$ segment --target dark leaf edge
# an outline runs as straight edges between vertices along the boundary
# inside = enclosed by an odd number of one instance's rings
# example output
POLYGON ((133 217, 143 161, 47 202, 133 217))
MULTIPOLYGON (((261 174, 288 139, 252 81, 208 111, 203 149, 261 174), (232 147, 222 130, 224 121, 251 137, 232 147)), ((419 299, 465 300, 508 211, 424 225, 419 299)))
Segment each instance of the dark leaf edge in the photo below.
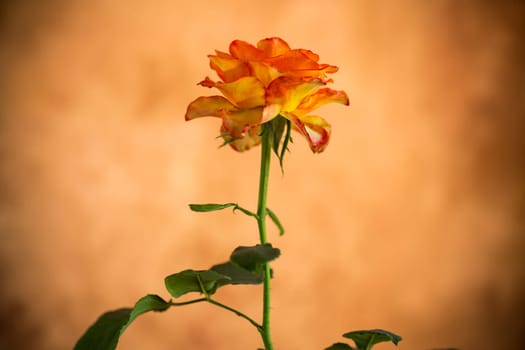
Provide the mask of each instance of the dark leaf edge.
POLYGON ((378 343, 390 341, 397 346, 398 342, 402 340, 402 337, 398 335, 388 331, 380 329, 374 329, 370 330, 361 330, 348 332, 342 335, 343 337, 354 340, 358 350, 370 349, 374 345, 378 343))
POLYGON ((339 343, 335 343, 329 347, 323 350, 355 350, 355 349, 346 343, 337 342, 339 343))

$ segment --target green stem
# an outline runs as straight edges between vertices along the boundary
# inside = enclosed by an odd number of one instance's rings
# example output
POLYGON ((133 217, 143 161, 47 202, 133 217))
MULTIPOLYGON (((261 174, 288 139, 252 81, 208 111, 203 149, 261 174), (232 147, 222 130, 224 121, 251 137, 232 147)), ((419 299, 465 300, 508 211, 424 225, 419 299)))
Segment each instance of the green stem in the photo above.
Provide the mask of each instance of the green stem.
POLYGON ((245 314, 237 310, 210 298, 206 299, 206 300, 212 304, 217 306, 234 313, 235 314, 240 317, 245 319, 249 322, 255 327, 256 327, 259 332, 262 332, 262 326, 260 325, 251 318, 245 314))
POLYGON ((181 306, 188 305, 200 302, 204 302, 206 301, 214 305, 224 309, 231 312, 244 319, 251 323, 255 327, 256 327, 259 332, 262 332, 262 326, 260 325, 251 318, 245 314, 233 308, 212 299, 207 295, 205 296, 207 297, 187 301, 185 302, 169 302, 170 306, 181 306))
MULTIPOLYGON (((268 124, 263 124, 262 143, 261 160, 259 186, 258 199, 257 218, 260 240, 261 244, 267 244, 266 223, 267 210, 266 206, 268 188, 272 141, 273 134, 268 124)), ((265 348, 265 350, 273 350, 273 346, 270 331, 270 268, 267 262, 264 267, 263 301, 263 316, 262 327, 260 331, 265 348)))
POLYGON ((206 301, 208 300, 205 298, 198 298, 200 299, 196 299, 184 302, 174 302, 170 301, 169 304, 172 306, 180 306, 189 305, 195 303, 206 301))

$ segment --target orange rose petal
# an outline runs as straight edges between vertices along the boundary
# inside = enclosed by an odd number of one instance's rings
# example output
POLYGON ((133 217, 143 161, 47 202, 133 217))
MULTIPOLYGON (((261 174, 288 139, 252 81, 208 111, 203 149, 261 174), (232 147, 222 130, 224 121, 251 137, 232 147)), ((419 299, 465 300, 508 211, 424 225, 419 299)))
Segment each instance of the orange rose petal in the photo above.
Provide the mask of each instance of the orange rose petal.
POLYGON ((326 74, 334 73, 338 71, 338 67, 334 66, 326 65, 319 65, 318 69, 309 69, 297 70, 284 73, 284 75, 292 77, 315 77, 325 79, 325 82, 331 82, 331 80, 326 80, 326 74))
POLYGON ((348 97, 344 91, 339 91, 333 90, 329 88, 323 88, 318 90, 314 93, 304 98, 298 106, 297 109, 304 112, 301 114, 305 114, 313 110, 318 108, 323 105, 329 103, 340 103, 345 105, 349 105, 349 101, 348 97))
POLYGON ((256 61, 254 62, 249 62, 250 67, 253 75, 262 82, 264 86, 268 86, 272 81, 282 74, 275 68, 268 64, 261 61, 256 61))
POLYGON ((313 52, 309 50, 303 49, 298 49, 296 50, 300 52, 304 55, 310 59, 316 62, 320 61, 319 60, 319 56, 313 52))
POLYGON ((224 58, 234 58, 233 56, 228 53, 223 52, 219 50, 215 50, 216 54, 216 56, 224 58))
POLYGON ((220 90, 226 98, 238 107, 247 109, 265 105, 265 90, 263 85, 257 78, 250 76, 246 77, 243 77, 235 81, 227 83, 215 82, 208 78, 200 82, 199 85, 207 87, 214 87, 220 90))
POLYGON ((257 43, 257 48, 265 53, 265 57, 273 57, 285 54, 286 52, 290 51, 290 47, 283 39, 276 37, 271 37, 273 38, 268 38, 261 40, 257 43))
POLYGON ((188 105, 187 111, 185 115, 185 120, 191 120, 196 118, 209 116, 220 117, 222 118, 225 114, 236 109, 236 107, 225 98, 221 96, 211 96, 209 97, 200 97, 195 100, 188 105))
POLYGON ((217 72, 218 76, 225 82, 231 82, 236 80, 242 77, 250 75, 250 68, 243 62, 239 60, 228 55, 228 57, 223 56, 219 56, 209 55, 210 63, 210 67, 217 72))
POLYGON ((266 59, 265 61, 277 69, 281 72, 286 72, 299 70, 314 69, 318 69, 319 65, 317 62, 300 50, 291 50, 286 53, 282 55, 266 59))
POLYGON ((319 67, 319 69, 325 71, 327 73, 335 73, 340 69, 336 66, 334 66, 326 64, 320 64, 319 67))
POLYGON ((311 150, 315 153, 319 153, 323 151, 328 144, 330 137, 331 131, 331 127, 329 123, 321 117, 317 116, 306 116, 299 118, 295 116, 286 116, 292 121, 294 128, 306 138, 310 146, 311 150))
POLYGON ((229 49, 232 56, 241 60, 246 61, 256 61, 261 60, 265 57, 265 53, 254 46, 246 42, 239 40, 234 40, 230 45, 229 49))

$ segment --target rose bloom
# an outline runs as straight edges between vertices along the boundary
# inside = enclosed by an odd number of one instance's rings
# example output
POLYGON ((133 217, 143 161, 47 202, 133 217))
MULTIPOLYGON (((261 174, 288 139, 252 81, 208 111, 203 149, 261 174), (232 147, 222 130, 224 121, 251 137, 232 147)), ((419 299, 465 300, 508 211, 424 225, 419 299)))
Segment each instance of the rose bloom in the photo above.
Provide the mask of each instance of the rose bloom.
POLYGON ((261 143, 261 125, 281 116, 289 120, 294 130, 303 135, 308 142, 313 152, 322 152, 328 144, 331 130, 330 125, 325 119, 309 113, 324 104, 334 102, 348 105, 349 101, 345 92, 333 90, 324 86, 333 81, 326 76, 337 71, 338 67, 319 63, 319 56, 309 50, 301 49, 291 49, 284 40, 276 37, 261 40, 254 46, 238 39, 230 43, 229 54, 217 50, 215 55, 209 55, 211 68, 217 73, 221 81, 214 81, 207 77, 198 84, 202 86, 219 89, 223 96, 199 97, 188 105, 185 120, 191 120, 199 117, 210 116, 222 118, 221 135, 232 148, 238 151, 244 151, 261 143))

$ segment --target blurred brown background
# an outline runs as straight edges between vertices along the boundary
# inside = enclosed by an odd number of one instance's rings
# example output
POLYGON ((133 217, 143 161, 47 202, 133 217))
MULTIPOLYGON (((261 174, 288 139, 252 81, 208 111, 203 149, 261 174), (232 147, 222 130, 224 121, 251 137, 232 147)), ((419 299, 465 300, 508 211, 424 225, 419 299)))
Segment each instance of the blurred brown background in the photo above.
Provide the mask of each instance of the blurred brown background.
MULTIPOLYGON (((289 232, 281 238, 272 230, 271 239, 284 253, 274 264, 273 305, 275 346, 278 350, 320 349, 342 339, 339 335, 353 329, 386 328, 404 336, 398 348, 410 350, 455 346, 465 350, 514 349, 523 348, 525 300, 524 268, 525 150, 524 142, 525 91, 524 2, 436 1, 302 1, 296 0, 238 1, 2 1, 0 24, 0 300, 0 349, 70 349, 84 330, 104 311, 130 305, 148 292, 167 297, 162 280, 167 274, 187 268, 206 268, 225 259, 238 244, 254 244, 257 238, 255 223, 244 215, 227 212, 201 215, 188 211, 187 203, 236 201, 249 208, 255 208, 259 149, 241 155, 226 148, 218 149, 219 120, 182 121, 187 104, 196 97, 215 93, 195 84, 207 75, 213 76, 206 55, 217 49, 226 50, 230 41, 237 38, 254 43, 267 36, 281 36, 296 48, 307 48, 321 54, 321 61, 339 66, 333 87, 348 91, 352 107, 326 106, 319 112, 333 124, 333 138, 325 154, 312 155, 303 139, 296 135, 283 178, 275 165, 272 173, 269 206, 278 213, 289 232)), ((209 305, 197 305, 141 317, 125 334, 118 349, 254 349, 261 345, 257 333, 243 320, 209 305)), ((260 311, 257 286, 222 289, 216 296, 258 317, 260 311)))

